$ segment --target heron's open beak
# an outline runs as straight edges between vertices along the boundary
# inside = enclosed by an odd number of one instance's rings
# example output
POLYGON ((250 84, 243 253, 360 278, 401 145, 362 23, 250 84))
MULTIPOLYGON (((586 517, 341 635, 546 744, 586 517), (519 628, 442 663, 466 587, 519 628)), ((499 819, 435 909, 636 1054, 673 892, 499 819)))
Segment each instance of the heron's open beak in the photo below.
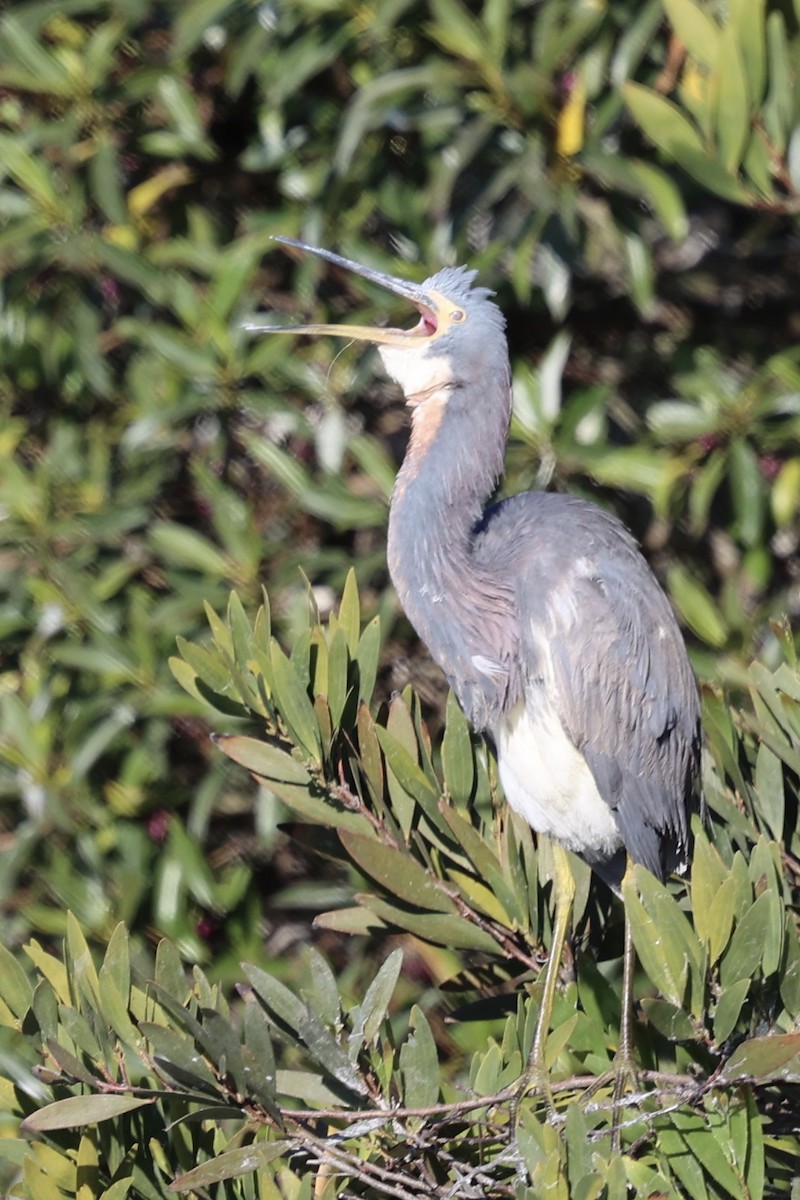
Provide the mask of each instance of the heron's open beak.
POLYGON ((330 251, 309 245, 287 237, 276 236, 274 240, 314 254, 334 264, 360 276, 410 301, 417 308, 421 319, 413 328, 406 330, 397 328, 331 324, 287 325, 280 326, 249 322, 244 325, 245 329, 255 332, 304 334, 313 336, 331 335, 383 345, 411 348, 438 338, 452 324, 464 320, 464 313, 455 303, 437 291, 426 291, 421 287, 346 259, 330 251))

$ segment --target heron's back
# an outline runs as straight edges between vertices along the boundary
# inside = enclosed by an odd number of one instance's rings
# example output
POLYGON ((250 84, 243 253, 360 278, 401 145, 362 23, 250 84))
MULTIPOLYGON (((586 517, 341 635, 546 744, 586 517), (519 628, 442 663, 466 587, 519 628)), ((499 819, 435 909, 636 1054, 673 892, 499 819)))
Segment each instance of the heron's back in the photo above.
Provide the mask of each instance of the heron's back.
POLYGON ((673 610, 632 537, 619 521, 594 505, 573 497, 543 493, 523 493, 487 510, 472 549, 480 567, 515 582, 520 668, 519 691, 493 729, 502 777, 510 801, 539 831, 552 833, 615 884, 624 866, 625 853, 660 876, 680 865, 688 850, 688 823, 699 765, 699 704, 696 684, 673 610))

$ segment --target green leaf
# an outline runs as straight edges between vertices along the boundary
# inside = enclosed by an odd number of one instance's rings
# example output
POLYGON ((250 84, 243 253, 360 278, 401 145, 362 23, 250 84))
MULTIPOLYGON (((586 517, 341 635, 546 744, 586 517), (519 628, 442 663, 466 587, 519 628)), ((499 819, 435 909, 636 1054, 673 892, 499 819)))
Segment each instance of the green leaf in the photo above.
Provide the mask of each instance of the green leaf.
POLYGON ((58 1000, 52 987, 46 979, 40 978, 34 990, 31 1007, 43 1040, 58 1038, 58 1000))
MULTIPOLYGON (((407 794, 418 802, 428 816, 436 811, 439 795, 423 771, 404 747, 389 732, 387 728, 376 726, 376 732, 388 766, 400 785, 407 794)), ((439 820, 433 822, 438 825, 439 820)))
POLYGON ((408 912, 371 895, 362 895, 358 897, 360 903, 386 923, 408 931, 425 941, 455 949, 476 950, 492 954, 498 954, 498 943, 488 932, 464 918, 447 914, 408 912))
POLYGON ((714 78, 716 94, 715 121, 720 158, 723 166, 734 174, 739 168, 750 133, 750 109, 748 85, 736 35, 731 25, 726 25, 721 32, 717 69, 714 78))
POLYGON ((436 1103, 439 1097, 440 1087, 438 1054, 434 1038, 424 1014, 418 1006, 413 1005, 409 1020, 409 1035, 401 1047, 399 1059, 400 1073, 403 1083, 403 1104, 408 1107, 426 1107, 436 1103))
POLYGON ((714 451, 696 475, 691 487, 689 506, 692 532, 697 536, 705 532, 708 526, 712 504, 726 475, 727 469, 727 456, 721 451, 714 451))
POLYGON ((712 845, 703 831, 700 831, 695 840, 691 879, 692 913, 695 931, 702 942, 708 944, 710 937, 710 913, 715 897, 728 874, 717 851, 712 845))
POLYGON ((161 1074, 165 1074, 199 1095, 218 1095, 218 1082, 192 1038, 179 1033, 173 1029, 148 1021, 141 1021, 139 1026, 141 1034, 150 1045, 152 1054, 161 1074))
POLYGON ((622 88, 623 96, 634 118, 649 139, 700 183, 722 197, 740 203, 747 203, 748 193, 704 145, 699 133, 677 105, 665 99, 654 91, 629 81, 622 88))
POLYGON ((156 948, 155 965, 155 983, 181 1006, 186 1002, 189 991, 189 984, 186 977, 182 961, 174 944, 165 938, 160 940, 156 948))
POLYGON ((357 657, 359 672, 359 698, 368 705, 371 701, 375 687, 381 647, 381 634, 379 617, 375 617, 366 626, 359 641, 357 652, 357 657))
POLYGON ((351 656, 355 657, 358 651, 359 641, 361 633, 361 618, 359 596, 356 576, 354 569, 350 568, 347 574, 340 604, 338 616, 339 624, 347 640, 347 646, 351 656))
POLYGON ((101 1011, 104 1017, 119 1038, 133 1048, 137 1048, 141 1040, 139 1033, 130 1018, 128 1010, 128 991, 121 991, 117 978, 104 964, 99 971, 99 995, 101 1011))
POLYGON ((728 944, 736 913, 737 884, 733 878, 728 878, 719 887, 712 901, 708 916, 707 931, 709 962, 712 966, 717 962, 728 944))
POLYGON ((776 9, 768 14, 766 25, 768 58, 768 90, 761 114, 774 153, 783 154, 794 128, 794 109, 796 93, 796 69, 783 14, 776 9))
POLYGON ((377 930, 386 928, 385 923, 373 914, 360 907, 339 908, 329 912, 319 913, 314 919, 314 928, 328 929, 333 931, 350 935, 365 936, 377 930))
POLYGON ((42 948, 34 936, 24 947, 25 953, 40 973, 47 979, 55 994, 64 1005, 70 1002, 70 979, 67 975, 67 969, 63 962, 42 948))
POLYGON ((292 1035, 299 1037, 306 1015, 306 1007, 297 996, 272 976, 260 968, 250 964, 243 964, 243 970, 254 990, 266 1007, 270 1015, 280 1028, 292 1035))
POLYGON ((315 947, 311 946, 306 948, 306 972, 309 982, 303 989, 303 995, 315 1013, 327 1027, 332 1027, 339 1025, 341 1021, 341 1002, 334 973, 326 960, 315 947))
POLYGON ((673 1114, 672 1120, 693 1157, 699 1162, 724 1195, 739 1198, 741 1194, 741 1180, 738 1174, 731 1166, 723 1148, 727 1138, 727 1122, 725 1114, 711 1111, 699 1116, 681 1109, 673 1114))
POLYGON ((384 780, 383 761, 374 721, 366 704, 362 702, 359 706, 357 721, 358 739, 358 747, 360 762, 374 800, 379 804, 383 801, 384 780))
POLYGON ((796 1020, 800 1010, 800 943, 792 914, 786 913, 784 932, 785 947, 783 968, 780 979, 780 997, 788 1013, 796 1020))
POLYGON ((752 546, 758 543, 763 534, 766 494, 765 484, 755 453, 744 438, 736 438, 731 442, 729 454, 729 465, 731 496, 736 517, 736 534, 745 546, 752 546))
POLYGON ((784 463, 772 485, 770 496, 770 500, 773 516, 777 525, 781 528, 788 526, 794 519, 800 507, 800 457, 794 457, 784 463))
POLYGON ((448 695, 446 713, 446 726, 442 746, 442 766, 446 789, 450 797, 463 804, 468 803, 471 797, 475 780, 474 756, 468 722, 452 691, 448 695))
POLYGON ((319 761, 321 753, 319 732, 312 704, 297 672, 294 662, 284 654, 277 642, 273 639, 271 650, 274 696, 275 702, 294 740, 314 760, 319 761))
POLYGON ((634 82, 626 82, 622 88, 623 97, 633 117, 653 143, 678 161, 688 151, 702 157, 705 153, 705 148, 699 133, 677 105, 652 90, 634 82))
POLYGON ((116 1118, 126 1113, 154 1103, 152 1098, 139 1098, 131 1096, 94 1094, 67 1098, 48 1105, 27 1117, 21 1125, 26 1132, 38 1133, 84 1126, 116 1118))
POLYGON ((253 632, 241 601, 235 592, 231 592, 228 603, 227 616, 233 647, 233 658, 240 670, 246 669, 252 656, 253 632))
POLYGON ((748 1079, 758 1082, 782 1079, 796 1083, 800 1077, 800 1033, 791 1033, 753 1038, 739 1045, 726 1062, 718 1078, 719 1084, 723 1086, 748 1079))
POLYGON ((673 240, 680 243, 685 239, 688 231, 688 220, 682 196, 677 186, 666 172, 653 164, 644 161, 595 152, 581 155, 581 165, 586 171, 596 176, 604 186, 614 188, 645 202, 673 240))
MULTIPOLYGON (((230 690, 230 672, 217 654, 207 648, 187 641, 178 635, 176 643, 183 661, 189 666, 196 677, 204 683, 214 692, 221 693, 230 690)), ((176 671, 176 677, 180 683, 182 675, 176 671)))
POLYGON ((279 1111, 276 1099, 276 1064, 266 1016, 261 1006, 252 998, 244 1005, 244 1036, 241 1052, 245 1085, 249 1096, 255 1099, 274 1119, 279 1120, 279 1111))
POLYGON ((350 1011, 351 1029, 348 1048, 351 1061, 355 1062, 362 1047, 371 1045, 377 1038, 386 1015, 403 966, 403 952, 400 947, 390 953, 383 963, 370 985, 362 1002, 350 1011))
POLYGON ((748 90, 754 106, 758 106, 762 100, 766 73, 765 6, 765 0, 728 0, 728 16, 732 30, 735 34, 747 78, 748 90))
POLYGON ((659 998, 644 997, 641 1002, 641 1007, 648 1020, 663 1036, 672 1041, 693 1041, 696 1035, 693 1024, 683 1009, 659 998))
POLYGON ((750 980, 746 978, 738 980, 729 986, 720 989, 714 1010, 713 1019, 714 1038, 718 1045, 722 1045, 733 1033, 750 986, 750 980))
POLYGON ((366 1085, 354 1069, 347 1055, 331 1033, 325 1027, 319 1017, 298 999, 290 990, 259 968, 245 963, 243 969, 257 995, 278 1027, 293 1040, 300 1039, 319 1064, 341 1084, 359 1097, 367 1093, 366 1085))
POLYGON ((25 972, 16 959, 6 947, 0 944, 0 995, 16 1018, 22 1020, 30 1009, 33 995, 33 988, 25 972))
POLYGON ((448 878, 456 884, 466 901, 472 908, 496 921, 502 926, 508 926, 510 922, 508 913, 492 890, 483 883, 476 879, 472 875, 451 867, 448 872, 448 878))
POLYGON ((189 527, 166 521, 154 523, 149 532, 150 544, 168 567, 180 567, 198 571, 220 579, 227 578, 232 572, 231 566, 224 554, 205 537, 189 527))
POLYGON ((692 56, 707 67, 714 68, 718 62, 720 50, 720 27, 692 0, 663 0, 665 12, 671 25, 692 56))
POLYGON ((522 928, 527 928, 527 904, 524 896, 518 895, 514 887, 515 875, 509 881, 504 874, 500 861, 480 834, 462 814, 452 806, 443 802, 439 807, 457 843, 473 865, 479 877, 485 881, 514 924, 522 928))
POLYGON ((668 584, 671 597, 680 616, 693 631, 710 645, 716 648, 722 647, 727 640, 728 633, 726 624, 713 599, 703 585, 682 566, 675 564, 668 571, 668 584))
POLYGON ((306 769, 286 752, 269 743, 241 735, 215 735, 213 739, 215 744, 224 754, 250 771, 270 782, 279 782, 306 788, 311 785, 311 778, 306 769))
POLYGON ((277 1071, 276 1088, 279 1095, 295 1098, 312 1107, 338 1108, 343 1104, 340 1090, 334 1090, 319 1074, 304 1070, 281 1069, 277 1071))
MULTIPOLYGON (((75 93, 77 84, 68 71, 53 53, 48 53, 27 29, 25 24, 6 12, 0 25, 0 35, 2 41, 4 64, 0 71, 0 81, 10 86, 18 86, 26 90, 65 97, 75 93)), ((5 150, 0 147, 0 161, 5 162, 5 150)))
POLYGON ((626 879, 623 885, 623 896, 633 935, 638 957, 649 977, 667 1000, 677 1007, 683 1007, 687 973, 692 977, 692 1011, 700 1005, 700 972, 702 957, 696 935, 668 890, 643 868, 637 865, 633 871, 633 879, 626 879))
POLYGON ((240 1147, 226 1152, 178 1176, 168 1187, 169 1192, 187 1192, 205 1188, 220 1181, 254 1173, 263 1169, 276 1159, 288 1154, 291 1149, 291 1143, 283 1141, 265 1143, 265 1142, 240 1147))
POLYGON ((392 895, 417 907, 444 913, 455 913, 456 906, 453 900, 408 852, 385 844, 375 839, 340 830, 339 838, 352 859, 368 876, 376 881, 392 895))
POLYGON ((761 965, 765 949, 770 940, 770 926, 776 917, 771 895, 765 891, 755 901, 737 924, 727 950, 720 964, 720 980, 724 988, 741 979, 752 979, 761 965))
POLYGON ((66 940, 70 981, 73 995, 80 1006, 80 997, 94 1006, 99 1006, 99 984, 98 975, 90 949, 79 923, 72 912, 68 912, 66 926, 67 936, 66 940))
POLYGON ((328 676, 327 699, 334 728, 338 727, 341 722, 348 694, 348 675, 349 655, 347 638, 343 629, 338 627, 332 636, 328 649, 328 676))

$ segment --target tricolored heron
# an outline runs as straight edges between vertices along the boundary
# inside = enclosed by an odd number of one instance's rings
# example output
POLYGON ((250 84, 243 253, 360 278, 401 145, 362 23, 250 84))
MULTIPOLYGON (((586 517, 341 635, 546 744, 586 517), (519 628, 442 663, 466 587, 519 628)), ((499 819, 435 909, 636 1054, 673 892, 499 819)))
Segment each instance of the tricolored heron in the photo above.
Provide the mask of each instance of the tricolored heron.
MULTIPOLYGON (((563 846, 579 855, 617 892, 629 862, 640 863, 661 879, 685 862, 689 844, 689 820, 699 769, 699 703, 696 683, 673 610, 631 535, 619 521, 591 502, 561 494, 525 492, 483 509, 502 473, 511 409, 510 369, 504 319, 487 288, 474 286, 476 271, 446 267, 417 286, 289 238, 276 239, 366 278, 412 303, 420 317, 412 329, 335 325, 247 326, 256 331, 339 336, 376 344, 388 374, 399 383, 411 412, 411 437, 392 497, 388 536, 389 573, 410 621, 444 673, 475 730, 486 732, 496 748, 499 773, 508 803, 539 833, 553 838, 555 915, 552 944, 528 1071, 547 1088, 544 1049, 575 887, 563 846)), ((633 946, 627 915, 619 1056, 630 1071, 633 946)))

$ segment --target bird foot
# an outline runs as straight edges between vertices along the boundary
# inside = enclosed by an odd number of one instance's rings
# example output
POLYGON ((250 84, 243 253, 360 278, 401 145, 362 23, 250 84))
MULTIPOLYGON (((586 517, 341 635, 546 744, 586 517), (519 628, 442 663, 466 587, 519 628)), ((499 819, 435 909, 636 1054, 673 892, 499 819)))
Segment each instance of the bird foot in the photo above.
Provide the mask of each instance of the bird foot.
POLYGON ((640 1087, 638 1070, 630 1051, 621 1048, 617 1052, 610 1068, 595 1079, 593 1083, 582 1093, 580 1104, 584 1108, 597 1093, 603 1090, 613 1083, 611 1137, 613 1150, 619 1151, 625 1096, 631 1093, 637 1093, 640 1087))
POLYGON ((549 1072, 543 1060, 537 1060, 531 1059, 516 1084, 511 1102, 511 1124, 514 1129, 517 1125, 520 1105, 528 1095, 536 1095, 542 1099, 547 1110, 548 1116, 551 1120, 556 1116, 556 1107, 549 1072))

